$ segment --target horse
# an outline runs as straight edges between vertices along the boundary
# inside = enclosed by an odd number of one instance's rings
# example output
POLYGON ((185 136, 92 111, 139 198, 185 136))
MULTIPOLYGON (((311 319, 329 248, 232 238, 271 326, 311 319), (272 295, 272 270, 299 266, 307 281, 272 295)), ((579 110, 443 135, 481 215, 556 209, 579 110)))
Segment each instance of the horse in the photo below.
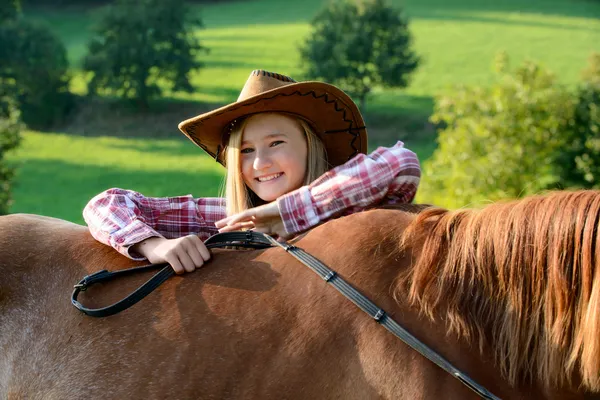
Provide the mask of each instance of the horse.
MULTIPOLYGON (((474 399, 479 397, 466 386, 403 343, 281 248, 253 250, 215 249, 210 262, 193 273, 173 277, 133 307, 107 318, 92 318, 76 310, 69 301, 74 282, 101 269, 116 270, 142 265, 93 240, 86 227, 49 217, 17 214, 0 217, 0 397, 7 399, 101 399, 272 399, 474 399)), ((596 271, 600 242, 597 231, 600 214, 600 193, 594 191, 554 192, 476 209, 451 210, 413 205, 376 208, 325 222, 292 242, 323 262, 429 347, 501 399, 567 399, 600 398, 600 272, 596 271)), ((88 307, 102 307, 119 299, 149 277, 142 274, 92 286, 78 299, 88 307)))

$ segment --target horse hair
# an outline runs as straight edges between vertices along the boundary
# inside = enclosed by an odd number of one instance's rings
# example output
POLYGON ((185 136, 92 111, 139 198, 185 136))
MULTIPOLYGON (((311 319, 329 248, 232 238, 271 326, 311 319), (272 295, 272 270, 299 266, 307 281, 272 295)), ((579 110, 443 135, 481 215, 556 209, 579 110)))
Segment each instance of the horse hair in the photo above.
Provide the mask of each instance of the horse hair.
POLYGON ((550 386, 579 385, 594 392, 600 390, 600 339, 600 275, 594 270, 600 255, 600 239, 597 234, 600 211, 600 191, 561 191, 510 202, 492 204, 481 209, 464 209, 453 211, 432 207, 419 214, 404 233, 400 248, 407 249, 414 240, 422 240, 423 246, 412 268, 398 278, 394 295, 398 299, 409 293, 409 300, 431 319, 442 316, 446 320, 448 331, 477 344, 482 351, 486 343, 494 349, 494 357, 504 376, 513 384, 538 379, 550 386), (578 371, 582 379, 572 382, 578 371))

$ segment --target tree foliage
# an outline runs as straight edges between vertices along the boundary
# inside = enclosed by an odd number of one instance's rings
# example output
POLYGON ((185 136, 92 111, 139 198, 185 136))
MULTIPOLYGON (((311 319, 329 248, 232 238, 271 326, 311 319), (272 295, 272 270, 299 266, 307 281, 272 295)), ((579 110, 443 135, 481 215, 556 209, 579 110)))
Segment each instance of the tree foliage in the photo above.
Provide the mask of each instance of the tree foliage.
POLYGON ((88 86, 90 93, 106 92, 137 101, 142 107, 146 107, 150 99, 161 95, 164 87, 176 91, 192 91, 193 87, 188 74, 193 70, 201 68, 203 64, 197 60, 198 53, 208 50, 200 44, 193 29, 203 27, 200 18, 192 18, 184 0, 118 0, 115 5, 110 7, 96 30, 98 36, 91 41, 84 62, 84 68, 93 74, 88 86))
POLYGON ((13 98, 20 110, 22 121, 32 128, 45 128, 55 123, 65 116, 72 104, 72 98, 68 90, 69 80, 67 55, 65 47, 58 37, 46 27, 19 18, 19 2, 11 0, 12 8, 5 3, 2 7, 0 17, 4 19, 0 25, 0 78, 2 82, 4 94, 13 98))
MULTIPOLYGON (((21 126, 19 119, 19 113, 13 101, 9 98, 0 94, 0 215, 8 214, 11 203, 11 183, 14 176, 14 168, 6 164, 6 162, 4 158, 7 152, 15 148, 19 145, 21 138, 20 134, 21 126)), ((0 80, 0 85, 3 83, 0 80)))
POLYGON ((552 74, 535 64, 528 61, 513 72, 509 71, 506 57, 502 54, 496 63, 500 79, 489 88, 473 87, 457 87, 451 94, 437 99, 432 121, 443 126, 438 136, 439 147, 430 160, 425 164, 423 182, 427 182, 421 193, 429 202, 450 207, 456 207, 509 197, 515 198, 560 186, 560 174, 555 166, 558 156, 564 148, 567 137, 565 130, 573 118, 575 102, 574 96, 556 82, 552 74))
POLYGON ((583 73, 583 81, 576 92, 576 102, 573 120, 565 131, 567 135, 564 150, 561 154, 557 164, 560 172, 561 180, 567 186, 581 188, 589 188, 600 189, 600 53, 595 53, 590 57, 588 66, 583 73))
POLYGON ((307 78, 323 80, 336 85, 360 100, 361 108, 364 108, 367 95, 376 87, 382 86, 391 87, 406 87, 410 75, 419 64, 419 58, 411 48, 412 38, 408 28, 408 22, 399 9, 391 6, 384 0, 365 0, 358 3, 348 0, 330 1, 330 3, 312 21, 312 32, 300 48, 301 57, 306 69, 307 78))

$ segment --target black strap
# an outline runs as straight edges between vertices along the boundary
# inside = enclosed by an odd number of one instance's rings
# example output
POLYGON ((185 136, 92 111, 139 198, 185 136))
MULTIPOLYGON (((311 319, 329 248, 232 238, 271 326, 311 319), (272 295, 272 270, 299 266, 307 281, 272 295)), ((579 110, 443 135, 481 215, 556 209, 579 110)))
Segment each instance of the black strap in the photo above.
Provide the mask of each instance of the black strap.
MULTIPOLYGON (((280 242, 267 235, 252 231, 232 232, 216 234, 204 242, 207 248, 226 247, 230 246, 259 249, 276 246, 280 247, 313 271, 381 325, 413 349, 459 380, 482 398, 490 400, 501 400, 484 387, 480 385, 441 356, 420 341, 387 315, 385 311, 380 308, 337 275, 337 273, 329 268, 317 259, 296 246, 280 242)), ((112 272, 103 270, 85 277, 75 286, 71 301, 76 308, 90 316, 101 317, 112 315, 132 306, 147 295, 175 273, 168 264, 151 265, 112 272), (79 292, 84 290, 92 284, 113 279, 118 276, 154 269, 161 267, 162 270, 124 299, 110 306, 98 309, 89 309, 80 304, 76 299, 79 292)))
MULTIPOLYGON (((166 263, 142 266, 123 270, 113 271, 101 270, 85 277, 75 285, 71 300, 72 305, 87 315, 95 317, 105 317, 113 315, 122 311, 132 306, 144 298, 169 278, 174 275, 174 271, 170 265, 166 263), (96 283, 109 281, 118 277, 146 271, 154 270, 159 268, 163 268, 159 272, 126 297, 118 302, 106 307, 94 309, 88 308, 77 301, 78 294, 86 289, 90 286, 96 283)), ((273 246, 265 235, 251 231, 234 232, 215 234, 204 242, 207 248, 237 247, 261 249, 273 246)))
POLYGON ((377 322, 416 351, 456 378, 484 399, 495 400, 501 400, 472 379, 467 375, 455 367, 443 357, 421 342, 390 317, 387 313, 337 275, 337 273, 329 268, 313 256, 298 247, 284 243, 280 243, 271 238, 271 243, 280 247, 297 259, 316 273, 324 280, 335 288, 344 296, 369 315, 377 322))

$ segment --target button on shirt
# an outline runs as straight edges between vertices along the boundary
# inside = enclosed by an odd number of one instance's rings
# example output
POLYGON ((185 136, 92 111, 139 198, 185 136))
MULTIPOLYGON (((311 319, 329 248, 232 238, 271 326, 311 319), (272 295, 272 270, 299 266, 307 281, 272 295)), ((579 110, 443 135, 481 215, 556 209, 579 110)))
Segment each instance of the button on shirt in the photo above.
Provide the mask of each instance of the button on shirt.
MULTIPOLYGON (((286 230, 290 234, 296 234, 316 226, 330 218, 354 213, 381 204, 408 203, 414 198, 420 179, 420 168, 417 156, 400 142, 389 148, 380 147, 369 155, 360 154, 347 162, 329 171, 310 184, 279 197, 276 201, 286 230)), ((83 211, 83 215, 93 237, 103 243, 111 246, 129 258, 143 260, 141 256, 130 251, 131 246, 151 237, 163 237, 169 239, 195 234, 204 240, 218 232, 215 222, 226 217, 224 198, 194 198, 190 195, 165 198, 147 197, 135 191, 114 188, 105 191, 91 199, 83 211)))

